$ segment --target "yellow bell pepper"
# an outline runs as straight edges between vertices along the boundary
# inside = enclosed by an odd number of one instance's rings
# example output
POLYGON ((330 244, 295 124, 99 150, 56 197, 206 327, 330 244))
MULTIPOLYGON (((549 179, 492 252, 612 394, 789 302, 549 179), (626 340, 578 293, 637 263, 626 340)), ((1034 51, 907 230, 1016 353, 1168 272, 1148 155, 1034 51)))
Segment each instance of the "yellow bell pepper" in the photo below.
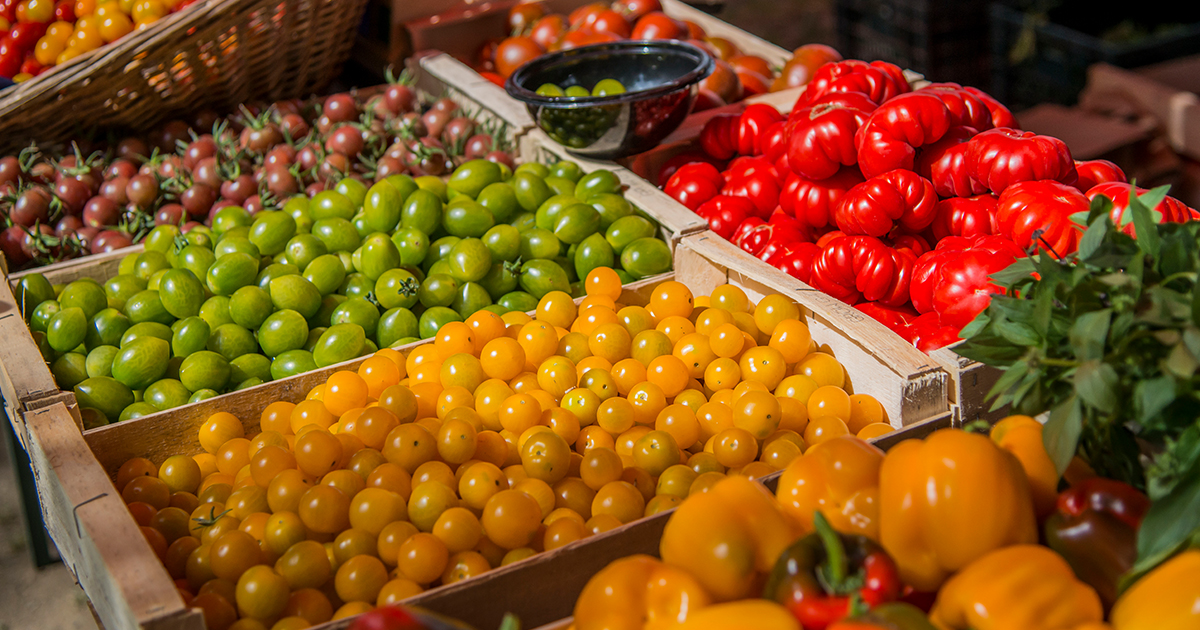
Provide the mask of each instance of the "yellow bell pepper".
POLYGON ((989 553, 977 559, 947 581, 941 589, 929 618, 940 630, 1075 630, 1079 625, 1103 621, 1103 609, 1099 597, 1093 589, 1076 578, 1068 563, 1050 549, 1035 544, 1010 546, 989 553))
POLYGON ((720 481, 706 492, 691 496, 677 508, 665 527, 660 543, 660 556, 665 563, 687 570, 704 588, 714 601, 721 602, 757 595, 779 556, 800 534, 798 526, 787 517, 774 497, 760 484, 745 477, 733 476, 720 481))
POLYGON ((813 514, 819 510, 837 531, 848 534, 857 534, 879 541, 878 497, 879 493, 879 471, 884 458, 883 451, 861 439, 849 435, 837 437, 813 446, 789 464, 778 481, 776 495, 785 512, 807 531, 813 531, 813 514))
POLYGON ((1200 627, 1200 550, 1188 550, 1169 560, 1140 579, 1121 596, 1114 606, 1110 620, 1115 630, 1194 630, 1200 627))
POLYGON ((784 607, 768 600, 752 599, 710 606, 689 617, 688 621, 674 628, 674 630, 802 630, 800 625, 793 615, 784 607))
POLYGON ((686 572, 646 555, 635 555, 612 562, 590 579, 577 600, 574 611, 574 626, 579 630, 663 630, 685 621, 698 610, 708 605, 710 599, 701 586, 686 572))
POLYGON ((1001 420, 991 430, 990 437, 996 444, 1015 455, 1020 462, 1029 482, 1037 518, 1041 521, 1055 510, 1059 476, 1055 465, 1045 448, 1043 440, 1043 425, 1033 418, 1023 415, 1014 415, 1001 420))
POLYGON ((999 447, 987 437, 955 429, 943 429, 922 440, 903 441, 888 452, 880 472, 880 542, 896 562, 903 581, 919 591, 934 591, 951 575, 992 550, 1015 544, 1028 544, 1037 542, 1037 532, 1028 480, 1016 457, 999 447))

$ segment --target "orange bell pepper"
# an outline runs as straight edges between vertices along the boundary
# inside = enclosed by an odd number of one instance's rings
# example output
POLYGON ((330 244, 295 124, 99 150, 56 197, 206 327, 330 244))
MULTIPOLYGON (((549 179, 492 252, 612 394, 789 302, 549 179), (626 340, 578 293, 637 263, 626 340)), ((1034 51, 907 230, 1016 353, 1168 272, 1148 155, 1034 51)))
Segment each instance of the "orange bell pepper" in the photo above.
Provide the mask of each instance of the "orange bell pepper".
POLYGON ((577 630, 656 630, 668 628, 685 621, 698 610, 708 605, 711 600, 701 586, 687 572, 646 555, 635 555, 612 562, 590 579, 577 600, 574 611, 574 624, 577 630))
POLYGON ((918 591, 934 591, 951 574, 992 550, 1015 544, 1036 543, 1037 532, 1028 480, 1016 457, 999 447, 987 437, 955 429, 942 429, 923 440, 903 441, 888 452, 880 472, 880 542, 896 562, 903 581, 918 591))
POLYGON ((1200 627, 1200 566, 1200 550, 1188 550, 1167 561, 1134 583, 1117 601, 1112 611, 1110 620, 1115 630, 1194 630, 1200 627))
POLYGON ((665 563, 687 570, 718 603, 759 594, 779 555, 798 537, 799 529, 783 512, 777 501, 762 485, 745 477, 733 476, 720 481, 706 492, 691 496, 677 508, 665 527, 660 543, 660 556, 665 563))
POLYGON ((1056 467, 1045 448, 1043 440, 1043 427, 1038 421, 1031 417, 1023 415, 1013 415, 1005 418, 993 426, 989 436, 996 444, 1014 454, 1020 462, 1029 481, 1037 519, 1041 521, 1055 510, 1059 477, 1056 467))
POLYGON ((763 599, 753 599, 710 606, 689 617, 685 622, 672 630, 802 630, 801 626, 791 614, 781 605, 763 599))
POLYGON ((971 563, 943 584, 929 618, 940 630, 1073 630, 1084 624, 1100 623, 1103 619, 1102 603, 1095 590, 1076 578, 1070 566, 1050 548, 1033 544, 1011 546, 988 553, 971 563))
POLYGON ((861 439, 849 435, 837 437, 815 445, 789 464, 778 481, 776 495, 785 512, 807 531, 813 531, 813 514, 820 510, 834 529, 842 533, 863 535, 874 540, 879 541, 879 471, 884 459, 883 451, 861 439))

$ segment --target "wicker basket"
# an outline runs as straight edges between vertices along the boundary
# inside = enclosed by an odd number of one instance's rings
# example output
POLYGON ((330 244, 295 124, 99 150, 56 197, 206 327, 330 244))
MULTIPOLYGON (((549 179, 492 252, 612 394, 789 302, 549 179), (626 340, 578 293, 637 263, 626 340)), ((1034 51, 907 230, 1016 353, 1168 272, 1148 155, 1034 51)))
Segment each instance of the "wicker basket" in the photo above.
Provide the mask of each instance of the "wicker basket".
POLYGON ((241 102, 306 96, 330 83, 347 57, 367 0, 203 0, 142 30, 55 68, 41 76, 0 92, 0 151, 28 145, 30 141, 55 142, 77 131, 99 127, 120 127, 142 131, 174 114, 205 108, 231 111, 241 102))

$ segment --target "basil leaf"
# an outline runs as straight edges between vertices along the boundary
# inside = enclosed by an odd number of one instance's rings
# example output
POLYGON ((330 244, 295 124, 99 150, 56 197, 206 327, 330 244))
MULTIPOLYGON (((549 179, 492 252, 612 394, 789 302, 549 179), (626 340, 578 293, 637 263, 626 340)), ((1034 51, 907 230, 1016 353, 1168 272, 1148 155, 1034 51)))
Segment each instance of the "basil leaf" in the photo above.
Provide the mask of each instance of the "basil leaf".
POLYGON ((1142 574, 1168 558, 1179 548, 1185 544, 1200 527, 1200 470, 1194 463, 1181 482, 1166 496, 1154 501, 1142 521, 1137 537, 1138 560, 1130 574, 1142 574))
POLYGON ((1055 465, 1059 475, 1063 474, 1076 452, 1083 426, 1082 411, 1080 401, 1076 396, 1072 395, 1054 408, 1043 428, 1043 441, 1047 451, 1055 465))
POLYGON ((1118 385, 1118 375, 1112 366, 1096 359, 1085 362, 1079 366, 1074 375, 1074 383, 1076 392, 1081 400, 1088 405, 1108 414, 1114 413, 1118 407, 1117 391, 1118 385))
POLYGON ((1071 348, 1078 359, 1085 361, 1103 358, 1112 316, 1111 308, 1084 313, 1078 316, 1071 328, 1069 334, 1069 341, 1071 348))

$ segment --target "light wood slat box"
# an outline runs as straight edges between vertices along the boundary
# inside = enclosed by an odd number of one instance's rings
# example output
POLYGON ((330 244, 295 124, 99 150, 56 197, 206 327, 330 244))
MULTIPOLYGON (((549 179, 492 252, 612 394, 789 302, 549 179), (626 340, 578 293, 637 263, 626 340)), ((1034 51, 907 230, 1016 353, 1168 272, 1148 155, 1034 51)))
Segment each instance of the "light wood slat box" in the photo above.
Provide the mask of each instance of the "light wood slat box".
MULTIPOLYGON (((1001 374, 999 370, 965 358, 957 354, 952 346, 932 351, 927 355, 950 375, 950 399, 956 416, 955 423, 964 423, 980 419, 995 421, 1007 415, 1007 407, 992 412, 990 402, 984 399, 1001 374)), ((657 179, 660 168, 669 159, 685 151, 698 150, 698 137, 705 123, 719 113, 738 113, 751 103, 763 103, 771 105, 786 115, 803 92, 802 87, 752 98, 717 109, 703 112, 689 117, 680 128, 655 149, 622 161, 635 173, 653 185, 661 184, 657 179)), ((871 318, 844 304, 845 308, 842 316, 854 319, 871 318)), ((927 83, 922 75, 909 71, 905 71, 910 83, 916 86, 927 83)), ((769 267, 738 248, 734 248, 742 259, 769 267)), ((888 335, 903 343, 899 336, 880 325, 888 335)))
MULTIPOLYGON (((168 455, 201 452, 197 432, 206 417, 217 410, 229 411, 240 417, 248 434, 257 433, 260 411, 272 401, 301 401, 310 387, 323 382, 333 367, 227 395, 170 411, 87 431, 81 437, 71 410, 62 402, 26 412, 27 422, 19 427, 31 457, 47 523, 68 567, 72 569, 108 630, 139 627, 190 630, 200 627, 194 616, 188 614, 168 577, 127 512, 111 480, 121 463, 138 455, 160 464, 168 455)), ((655 285, 673 277, 704 296, 726 281, 741 287, 755 300, 769 293, 782 293, 805 307, 814 340, 824 349, 834 352, 846 367, 856 391, 879 397, 898 431, 875 440, 881 447, 952 424, 946 392, 947 375, 937 365, 907 366, 904 346, 882 350, 870 346, 879 340, 851 338, 862 329, 828 317, 818 295, 782 272, 746 264, 723 240, 704 234, 683 238, 675 250, 676 272, 626 286, 621 302, 645 305, 655 285)), ((656 516, 461 583, 433 589, 410 602, 458 616, 484 629, 520 598, 517 585, 552 607, 532 617, 540 624, 567 616, 576 594, 590 575, 612 559, 644 549, 653 553, 664 519, 656 516), (562 583, 564 597, 547 598, 527 586, 562 583), (543 581, 531 582, 530 575, 543 575, 543 581)), ((352 370, 356 361, 336 367, 352 370)), ((413 346, 399 348, 406 354, 413 346)), ((346 627, 346 622, 327 627, 346 627)))

